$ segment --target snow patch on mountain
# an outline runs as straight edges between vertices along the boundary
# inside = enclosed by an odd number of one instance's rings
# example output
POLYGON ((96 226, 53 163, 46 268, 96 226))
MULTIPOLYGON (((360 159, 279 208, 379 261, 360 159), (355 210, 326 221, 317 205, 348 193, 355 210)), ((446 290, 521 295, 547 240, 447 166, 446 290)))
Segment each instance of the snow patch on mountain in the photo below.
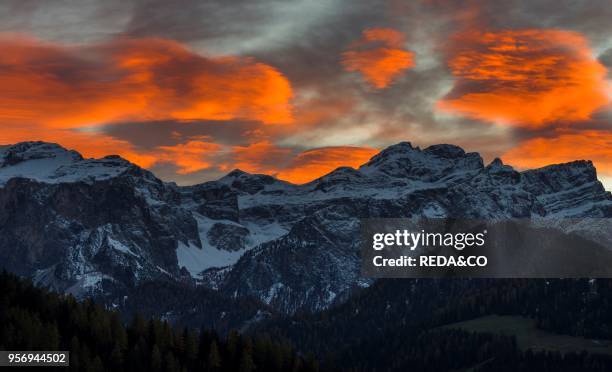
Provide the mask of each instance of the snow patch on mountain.
POLYGON ((107 240, 110 247, 120 252, 131 255, 135 257, 139 257, 140 256, 135 253, 127 246, 121 242, 112 238, 109 236, 107 236, 107 240))
POLYGON ((287 231, 277 223, 263 224, 257 224, 253 222, 247 223, 243 225, 229 220, 217 220, 206 217, 194 211, 194 216, 197 222, 201 245, 201 248, 191 244, 188 245, 182 242, 178 242, 177 251, 178 267, 185 267, 193 277, 201 279, 202 272, 211 268, 222 268, 232 265, 238 261, 245 252, 263 243, 274 239, 284 235, 287 231), (209 233, 212 228, 219 223, 225 224, 247 229, 249 233, 246 246, 240 249, 232 250, 220 249, 211 243, 209 239, 209 233))
POLYGON ((202 272, 210 268, 221 268, 233 264, 241 257, 244 252, 244 250, 230 252, 231 251, 220 250, 211 246, 205 245, 201 248, 193 245, 186 245, 180 241, 177 248, 177 257, 179 267, 185 267, 194 278, 201 278, 202 272))

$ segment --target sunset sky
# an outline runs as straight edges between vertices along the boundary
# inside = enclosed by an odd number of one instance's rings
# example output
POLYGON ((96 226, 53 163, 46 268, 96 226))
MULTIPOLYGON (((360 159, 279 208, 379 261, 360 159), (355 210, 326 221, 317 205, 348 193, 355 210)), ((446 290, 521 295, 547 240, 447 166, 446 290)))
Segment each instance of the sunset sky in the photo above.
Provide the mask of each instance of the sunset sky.
POLYGON ((56 142, 92 158, 116 153, 168 180, 187 185, 218 178, 235 168, 256 173, 267 173, 295 183, 307 182, 342 165, 358 167, 383 147, 405 140, 422 147, 438 143, 452 143, 482 154, 487 163, 497 156, 520 170, 579 159, 593 160, 608 190, 612 189, 612 0, 468 1, 434 0, 396 1, 359 0, 347 1, 222 0, 142 1, 106 0, 0 0, 0 145, 33 139, 56 142))

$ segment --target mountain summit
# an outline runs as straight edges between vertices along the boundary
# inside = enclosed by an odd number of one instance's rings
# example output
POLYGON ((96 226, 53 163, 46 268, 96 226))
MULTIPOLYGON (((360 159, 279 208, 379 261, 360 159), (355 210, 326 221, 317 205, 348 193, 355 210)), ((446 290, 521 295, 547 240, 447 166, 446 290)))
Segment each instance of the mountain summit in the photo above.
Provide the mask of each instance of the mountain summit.
POLYGON ((24 142, 13 145, 0 147, 0 185, 13 178, 26 178, 45 183, 61 183, 102 180, 114 177, 136 166, 116 155, 111 155, 101 159, 84 159, 78 152, 66 149, 57 144, 42 142, 24 142))
POLYGON ((207 287, 228 298, 255 298, 276 311, 291 313, 301 310, 319 310, 346 299, 352 288, 368 286, 372 281, 360 278, 358 242, 360 218, 380 217, 551 218, 594 217, 612 217, 612 197, 597 179, 595 167, 588 161, 579 161, 520 172, 498 159, 485 167, 479 153, 468 153, 454 145, 436 145, 421 149, 403 141, 382 151, 358 169, 343 167, 305 185, 294 185, 266 175, 257 175, 235 170, 219 180, 183 187, 161 181, 152 174, 117 156, 89 160, 58 145, 40 142, 26 142, 0 148, 0 261, 6 269, 34 279, 36 283, 81 296, 94 296, 120 307, 141 285, 152 282, 191 287, 207 287))

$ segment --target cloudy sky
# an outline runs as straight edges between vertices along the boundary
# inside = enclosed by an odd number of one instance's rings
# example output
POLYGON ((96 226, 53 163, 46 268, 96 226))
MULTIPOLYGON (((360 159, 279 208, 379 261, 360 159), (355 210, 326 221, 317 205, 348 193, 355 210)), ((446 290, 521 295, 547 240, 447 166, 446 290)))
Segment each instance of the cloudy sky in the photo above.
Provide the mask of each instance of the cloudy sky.
POLYGON ((151 170, 164 179, 189 184, 217 178, 235 168, 272 175, 297 183, 307 182, 341 165, 358 166, 387 145, 406 140, 422 147, 437 143, 452 143, 482 154, 487 162, 497 156, 520 170, 579 159, 592 159, 609 190, 612 185, 612 0, 462 1, 440 0, 389 1, 367 0, 232 1, 168 0, 136 1, 114 0, 0 0, 0 144, 34 139, 56 142, 94 158, 115 153, 151 170))

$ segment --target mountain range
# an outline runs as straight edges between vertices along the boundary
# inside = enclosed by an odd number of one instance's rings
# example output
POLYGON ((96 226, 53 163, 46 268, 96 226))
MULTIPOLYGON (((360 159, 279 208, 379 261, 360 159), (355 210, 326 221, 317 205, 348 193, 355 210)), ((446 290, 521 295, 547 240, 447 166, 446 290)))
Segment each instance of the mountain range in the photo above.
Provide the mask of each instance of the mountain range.
POLYGON ((144 311, 177 321, 241 328, 273 314, 294 314, 301 311, 316 312, 347 301, 355 291, 371 286, 374 280, 360 277, 359 230, 362 218, 412 217, 497 219, 522 218, 560 220, 570 218, 612 218, 612 195, 604 189, 591 162, 582 160, 520 172, 496 159, 486 166, 481 156, 446 143, 421 149, 405 142, 388 147, 357 169, 342 167, 311 182, 299 186, 268 176, 235 170, 220 179, 186 187, 162 181, 152 173, 114 154, 100 159, 85 159, 78 153, 52 143, 24 142, 0 147, 0 265, 7 270, 32 279, 36 284, 72 294, 78 298, 94 297, 114 308, 144 311))

